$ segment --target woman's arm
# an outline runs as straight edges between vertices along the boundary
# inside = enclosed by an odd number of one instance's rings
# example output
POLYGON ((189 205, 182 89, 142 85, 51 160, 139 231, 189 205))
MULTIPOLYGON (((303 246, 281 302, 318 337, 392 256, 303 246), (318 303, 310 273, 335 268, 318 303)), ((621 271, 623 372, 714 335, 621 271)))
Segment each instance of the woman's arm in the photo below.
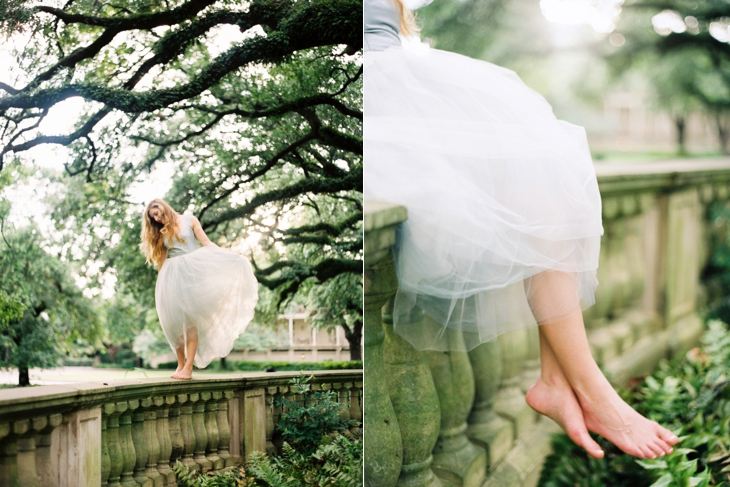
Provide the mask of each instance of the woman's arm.
POLYGON ((211 241, 205 233, 199 221, 196 217, 191 215, 191 225, 194 233, 199 242, 204 246, 212 245, 217 246, 216 244, 211 241))
POLYGON ((163 255, 161 260, 158 265, 158 275, 161 270, 163 265, 166 260, 167 256, 167 250, 163 255))

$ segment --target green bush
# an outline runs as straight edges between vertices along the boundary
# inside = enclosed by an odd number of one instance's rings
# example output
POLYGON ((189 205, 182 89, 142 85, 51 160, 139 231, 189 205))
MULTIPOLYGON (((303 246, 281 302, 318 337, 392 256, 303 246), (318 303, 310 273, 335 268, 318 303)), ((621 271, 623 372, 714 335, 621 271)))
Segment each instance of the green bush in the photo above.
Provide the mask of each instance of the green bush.
MULTIPOLYGON (((256 371, 263 371, 267 368, 272 367, 278 371, 324 370, 362 369, 363 366, 362 361, 338 361, 327 360, 316 362, 302 362, 268 361, 263 362, 253 361, 242 361, 228 362, 225 370, 256 371)), ((160 369, 176 369, 177 362, 170 362, 160 363, 157 368, 160 369)), ((220 361, 214 361, 208 366, 208 370, 220 370, 220 361)))
POLYGON ((130 369, 135 368, 136 364, 134 360, 125 360, 120 362, 110 363, 103 363, 93 364, 93 368, 99 368, 120 369, 130 369))
POLYGON ((306 377, 303 373, 289 381, 291 392, 298 396, 276 396, 274 404, 278 407, 282 407, 282 411, 276 429, 281 432, 282 439, 304 454, 315 452, 323 436, 357 425, 356 421, 342 418, 342 413, 345 406, 338 402, 337 394, 333 390, 319 391, 313 391, 309 383, 313 376, 306 377))
POLYGON ((539 487, 683 487, 730 486, 730 386, 730 332, 724 324, 718 321, 712 321, 702 340, 702 347, 691 350, 683 358, 661 363, 657 371, 631 391, 620 391, 640 413, 674 431, 680 438, 680 442, 671 455, 653 460, 637 460, 623 453, 602 438, 597 439, 606 453, 604 460, 592 459, 564 435, 558 435, 553 443, 554 452, 545 461, 539 487))
POLYGON ((63 361, 64 366, 93 366, 93 358, 85 357, 65 357, 63 361))
POLYGON ((246 464, 233 471, 201 473, 189 470, 179 462, 174 466, 178 487, 361 487, 363 483, 363 441, 359 434, 352 440, 342 435, 325 436, 314 453, 307 455, 297 451, 285 442, 282 447, 282 454, 277 457, 270 457, 258 452, 253 453, 246 464))

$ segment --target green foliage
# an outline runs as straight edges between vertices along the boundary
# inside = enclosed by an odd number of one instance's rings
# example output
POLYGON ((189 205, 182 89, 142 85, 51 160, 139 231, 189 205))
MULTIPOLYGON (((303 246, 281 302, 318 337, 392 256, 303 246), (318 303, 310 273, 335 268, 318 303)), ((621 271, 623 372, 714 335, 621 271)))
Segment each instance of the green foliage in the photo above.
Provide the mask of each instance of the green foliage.
POLYGON ((258 487, 361 487, 363 483, 363 443, 360 435, 350 439, 342 435, 325 436, 314 453, 307 455, 294 449, 287 443, 283 443, 281 456, 270 457, 256 451, 250 456, 247 464, 234 471, 222 473, 209 472, 205 474, 189 470, 178 462, 174 468, 179 487, 231 487, 235 486, 258 487))
MULTIPOLYGON (((262 351, 268 349, 288 347, 288 339, 269 326, 262 326, 257 322, 253 322, 246 327, 245 332, 238 337, 234 342, 233 346, 233 350, 239 351, 244 350, 262 351)), ((259 322, 261 317, 256 317, 259 322)))
POLYGON ((3 0, 0 4, 0 33, 4 34, 8 36, 16 32, 23 32, 29 27, 33 26, 36 23, 32 21, 35 11, 28 5, 32 3, 28 0, 3 0))
POLYGON ((26 307, 18 298, 11 296, 5 291, 0 289, 0 332, 3 331, 8 330, 10 323, 21 319, 26 308, 26 307))
POLYGON ((91 301, 85 297, 73 281, 68 264, 45 251, 40 233, 33 226, 11 233, 4 232, 5 241, 1 245, 8 246, 0 254, 0 288, 6 296, 12 290, 12 316, 8 318, 0 331, 0 350, 5 350, 0 355, 0 367, 16 367, 21 370, 21 385, 28 385, 23 383, 29 367, 53 367, 61 364, 63 357, 73 352, 81 345, 99 346, 103 329, 91 301), (18 314, 22 306, 24 312, 18 314))
POLYGON ((626 392, 632 398, 633 406, 638 412, 672 430, 680 437, 679 447, 670 455, 653 460, 637 461, 603 439, 597 438, 607 455, 604 460, 592 459, 564 435, 559 435, 554 442, 554 452, 546 461, 539 486, 543 487, 606 486, 646 487, 727 486, 730 458, 730 384, 727 378, 730 374, 730 332, 724 324, 713 320, 702 339, 703 347, 690 350, 684 358, 662 363, 657 370, 634 390, 626 392))
POLYGON ((718 319, 726 323, 730 323, 730 206, 722 202, 715 202, 709 208, 708 213, 710 224, 710 256, 702 274, 702 281, 707 291, 707 309, 706 314, 709 319, 718 319))
POLYGON ((275 406, 283 408, 276 430, 281 432, 282 439, 304 454, 308 454, 315 451, 323 436, 356 425, 357 421, 341 418, 345 406, 338 402, 336 393, 332 390, 320 391, 313 391, 309 382, 314 376, 306 376, 302 372, 300 376, 289 381, 292 397, 280 395, 275 398, 275 406))

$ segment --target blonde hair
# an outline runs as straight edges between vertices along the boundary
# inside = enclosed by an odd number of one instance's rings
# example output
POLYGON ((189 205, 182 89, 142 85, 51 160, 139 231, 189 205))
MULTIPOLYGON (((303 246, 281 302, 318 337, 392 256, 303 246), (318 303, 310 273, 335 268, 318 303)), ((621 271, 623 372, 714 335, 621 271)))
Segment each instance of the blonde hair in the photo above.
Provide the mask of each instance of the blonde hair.
POLYGON ((420 29, 417 25, 415 16, 413 12, 405 6, 402 0, 394 0, 400 13, 400 34, 407 37, 418 35, 420 29))
POLYGON ((178 235, 176 223, 178 215, 172 207, 162 199, 156 198, 151 201, 144 210, 142 217, 142 225, 140 249, 146 257, 146 263, 153 263, 159 265, 163 258, 167 249, 164 244, 166 238, 170 240, 176 239, 184 243, 184 239, 178 235), (157 222, 150 214, 150 211, 155 208, 159 209, 161 222, 157 222))

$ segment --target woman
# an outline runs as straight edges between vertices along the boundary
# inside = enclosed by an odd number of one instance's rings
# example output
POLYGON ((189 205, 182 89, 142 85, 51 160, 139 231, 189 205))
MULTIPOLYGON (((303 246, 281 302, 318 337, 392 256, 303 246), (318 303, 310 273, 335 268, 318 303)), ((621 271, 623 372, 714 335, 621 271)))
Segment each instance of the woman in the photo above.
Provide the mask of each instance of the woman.
POLYGON ((507 69, 451 53, 428 48, 404 49, 397 34, 414 34, 413 16, 400 0, 365 0, 364 119, 365 174, 365 198, 402 204, 408 209, 408 219, 398 230, 394 256, 399 285, 393 310, 394 330, 420 350, 463 350, 463 344, 449 342, 448 328, 462 333, 468 350, 503 333, 539 323, 542 375, 525 397, 531 407, 559 423, 570 437, 591 455, 600 459, 605 454, 587 432, 599 433, 627 453, 640 458, 654 458, 672 452, 678 438, 668 430, 638 414, 620 398, 599 369, 590 352, 581 311, 593 303, 602 227, 600 195, 583 129, 556 119, 549 104, 507 69), (416 307, 422 309, 428 317, 416 326, 408 318, 416 307))
POLYGON ((165 335, 178 360, 178 367, 172 379, 191 379, 193 365, 203 369, 215 358, 224 357, 230 353, 234 341, 244 330, 253 317, 258 295, 257 282, 247 259, 228 250, 222 249, 209 240, 197 218, 189 214, 180 215, 161 199, 154 199, 146 207, 143 217, 140 247, 148 262, 158 265, 158 275, 155 292, 157 314, 165 335), (203 245, 199 249, 195 243, 196 238, 203 245))

